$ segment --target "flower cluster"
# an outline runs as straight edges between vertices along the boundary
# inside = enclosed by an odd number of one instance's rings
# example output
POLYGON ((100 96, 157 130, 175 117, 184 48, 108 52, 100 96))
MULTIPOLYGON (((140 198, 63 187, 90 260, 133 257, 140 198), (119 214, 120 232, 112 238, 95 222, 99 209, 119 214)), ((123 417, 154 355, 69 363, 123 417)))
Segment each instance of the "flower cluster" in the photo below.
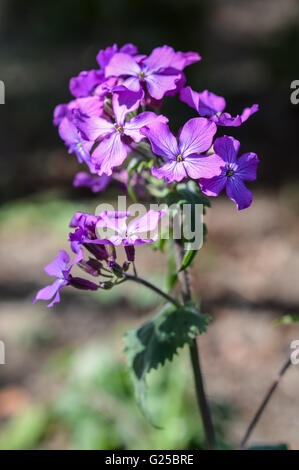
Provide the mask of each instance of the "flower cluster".
POLYGON ((76 212, 69 225, 76 230, 68 235, 71 249, 75 255, 74 260, 70 263, 70 256, 62 249, 53 262, 45 267, 45 271, 48 275, 57 277, 55 281, 50 285, 40 290, 33 301, 42 300, 51 300, 48 306, 52 307, 55 303, 60 301, 60 292, 63 287, 69 285, 79 289, 87 290, 108 289, 118 284, 123 280, 125 272, 129 269, 130 263, 135 261, 135 245, 142 245, 156 241, 158 235, 154 234, 151 238, 147 238, 142 234, 152 233, 157 227, 158 223, 164 212, 149 210, 144 216, 131 220, 127 225, 127 220, 130 215, 130 212, 112 211, 104 211, 98 216, 81 212, 76 212), (100 279, 97 284, 85 278, 71 276, 70 270, 76 265, 89 275, 100 279), (115 248, 122 244, 125 250, 127 259, 121 266, 116 261, 117 256, 115 248), (97 230, 103 231, 104 228, 108 232, 105 238, 99 238, 97 230), (84 259, 84 252, 90 253, 88 259, 84 259))
MULTIPOLYGON (((75 154, 79 162, 87 165, 89 172, 79 172, 74 179, 74 186, 88 186, 94 192, 103 191, 114 179, 124 187, 137 186, 147 189, 153 181, 163 180, 175 187, 176 183, 195 179, 199 191, 208 196, 218 196, 223 188, 240 210, 247 208, 252 203, 252 195, 243 182, 256 180, 258 158, 255 153, 246 153, 237 159, 240 143, 232 137, 225 135, 215 139, 218 128, 240 126, 259 109, 257 104, 251 106, 235 117, 224 111, 226 106, 225 99, 207 90, 198 93, 187 86, 184 68, 202 59, 196 52, 177 52, 169 46, 156 47, 149 56, 139 53, 135 45, 127 44, 120 48, 116 44, 98 52, 97 59, 99 68, 83 72, 70 80, 69 88, 73 98, 69 103, 57 105, 54 112, 54 123, 69 152, 75 154), (198 114, 186 122, 177 136, 173 135, 168 126, 169 119, 161 113, 161 107, 165 98, 176 96, 198 114), (139 157, 138 168, 133 160, 137 153, 139 157)), ((46 267, 46 272, 57 277, 53 285, 38 292, 36 299, 54 299, 50 305, 59 300, 59 292, 63 286, 68 285, 92 290, 118 282, 127 266, 116 267, 115 247, 122 244, 126 250, 128 262, 134 262, 134 245, 154 241, 140 238, 140 231, 147 225, 149 230, 158 223, 161 214, 150 210, 146 217, 126 225, 127 213, 106 213, 96 217, 78 212, 72 220, 71 225, 76 231, 70 234, 71 249, 76 254, 73 263, 63 250, 51 265, 46 267), (108 276, 110 280, 99 284, 72 277, 70 271, 75 263, 92 276, 108 276), (113 237, 97 237, 96 226, 114 229, 113 237), (82 258, 84 248, 94 257, 86 261, 82 258)))

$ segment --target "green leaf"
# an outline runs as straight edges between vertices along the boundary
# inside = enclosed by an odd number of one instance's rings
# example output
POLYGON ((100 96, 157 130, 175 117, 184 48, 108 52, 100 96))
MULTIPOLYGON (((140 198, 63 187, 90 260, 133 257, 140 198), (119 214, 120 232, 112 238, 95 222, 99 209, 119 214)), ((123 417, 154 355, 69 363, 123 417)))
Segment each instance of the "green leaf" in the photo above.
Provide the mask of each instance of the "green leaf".
POLYGON ((168 293, 172 290, 176 283, 178 279, 176 264, 176 261, 174 251, 174 243, 172 239, 169 239, 167 245, 168 250, 167 251, 167 273, 165 281, 165 287, 168 293))
POLYGON ((246 449, 247 450, 288 450, 288 448, 287 444, 283 443, 278 443, 280 444, 272 445, 266 445, 268 444, 252 446, 246 449))
POLYGON ((185 344, 190 344, 197 335, 205 332, 210 319, 208 315, 199 314, 196 308, 191 304, 179 307, 167 303, 160 313, 154 318, 137 329, 129 330, 124 337, 126 345, 124 350, 127 357, 127 363, 133 380, 135 391, 135 396, 145 416, 151 425, 157 428, 157 426, 153 423, 146 406, 145 393, 146 386, 145 381, 145 375, 153 369, 157 369, 159 365, 163 366, 167 360, 171 361, 179 348, 183 348, 185 344))
POLYGON ((190 181, 187 183, 183 183, 177 184, 175 188, 168 189, 168 191, 164 191, 160 196, 158 196, 161 201, 166 203, 169 205, 177 203, 177 204, 182 205, 188 203, 193 205, 198 204, 202 204, 207 207, 211 206, 210 202, 201 192, 198 185, 194 181, 190 181))
POLYGON ((195 257, 198 251, 199 250, 188 250, 184 255, 184 256, 181 267, 180 266, 179 272, 180 272, 188 268, 188 267, 191 263, 195 257))
POLYGON ((125 335, 125 339, 126 345, 125 350, 128 360, 128 365, 138 380, 143 379, 147 373, 153 369, 156 369, 160 364, 162 367, 167 360, 171 361, 178 349, 184 347, 185 344, 191 344, 192 340, 199 334, 205 332, 210 319, 208 315, 201 315, 192 304, 180 307, 167 304, 159 314, 152 320, 146 323, 137 329, 129 330, 125 335))
POLYGON ((274 323, 275 325, 288 324, 298 323, 299 321, 299 315, 285 315, 275 320, 274 323))

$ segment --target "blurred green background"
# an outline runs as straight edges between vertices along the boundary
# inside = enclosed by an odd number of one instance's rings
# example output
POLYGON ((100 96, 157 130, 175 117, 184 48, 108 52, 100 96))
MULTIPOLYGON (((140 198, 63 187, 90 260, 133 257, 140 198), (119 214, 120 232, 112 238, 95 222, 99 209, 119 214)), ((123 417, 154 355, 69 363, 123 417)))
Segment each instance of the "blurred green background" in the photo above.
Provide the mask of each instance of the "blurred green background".
MULTIPOLYGON (((158 430, 147 423, 135 403, 123 356, 122 332, 143 322, 159 305, 159 300, 143 289, 130 286, 113 291, 88 294, 66 289, 60 304, 50 311, 42 304, 32 306, 30 300, 47 279, 41 268, 56 255, 58 249, 67 247, 68 222, 76 210, 94 211, 104 196, 110 200, 116 195, 116 188, 110 188, 107 194, 95 196, 84 190, 74 190, 71 185, 75 172, 82 169, 68 153, 52 124, 52 112, 57 103, 70 101, 68 86, 69 78, 97 66, 95 58, 99 49, 114 43, 134 42, 145 54, 158 45, 168 44, 179 50, 199 51, 204 60, 186 69, 189 84, 196 90, 208 89, 226 97, 228 111, 234 114, 254 103, 260 103, 260 111, 241 127, 224 131, 241 140, 243 152, 254 151, 260 156, 259 180, 252 185, 255 200, 251 208, 239 214, 229 200, 218 198, 207 216, 208 241, 195 263, 191 279, 195 296, 201 297, 203 310, 212 314, 214 320, 208 332, 200 341, 205 376, 221 447, 228 448, 238 442, 264 391, 288 353, 290 341, 299 337, 297 325, 274 326, 274 320, 284 315, 298 313, 299 227, 298 153, 297 144, 299 106, 290 103, 290 83, 299 78, 299 3, 295 0, 209 0, 203 1, 151 0, 56 0, 40 2, 36 0, 0 0, 0 78, 6 85, 6 104, 0 107, 1 206, 0 211, 0 338, 6 345, 6 366, 0 366, 0 448, 152 449, 201 448, 203 441, 201 424, 195 409, 192 378, 186 354, 149 376, 148 405, 158 430)), ((298 368, 289 373, 256 431, 253 442, 288 442, 292 448, 299 448, 298 397, 298 368)), ((138 251, 138 270, 162 287, 165 282, 166 263, 159 254, 147 247, 138 251)), ((175 97, 166 101, 165 111, 176 128, 194 114, 175 97)))

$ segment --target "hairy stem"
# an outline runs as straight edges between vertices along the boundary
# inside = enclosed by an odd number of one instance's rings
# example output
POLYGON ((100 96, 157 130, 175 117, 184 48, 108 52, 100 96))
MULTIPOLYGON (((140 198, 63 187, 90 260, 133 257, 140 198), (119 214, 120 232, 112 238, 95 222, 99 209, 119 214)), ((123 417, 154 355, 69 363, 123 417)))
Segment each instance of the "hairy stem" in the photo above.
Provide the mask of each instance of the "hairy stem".
POLYGON ((252 420, 249 425, 244 437, 240 445, 240 449, 244 449, 246 444, 250 437, 253 431, 261 417, 269 401, 284 375, 291 365, 292 363, 289 357, 283 366, 280 371, 273 383, 272 383, 263 400, 252 420))
POLYGON ((175 305, 175 306, 180 307, 180 304, 172 297, 154 285, 148 281, 138 276, 128 274, 124 274, 124 278, 127 280, 130 280, 143 285, 147 287, 158 294, 159 295, 163 297, 168 301, 175 305))
MULTIPOLYGON (((195 384, 197 400, 203 423, 205 434, 206 444, 209 449, 216 449, 216 442, 214 429, 209 406, 207 399, 203 378, 201 370, 197 340, 194 339, 190 347, 190 354, 195 384)), ((191 301, 191 293, 188 273, 187 269, 178 273, 178 277, 182 296, 184 303, 191 301)), ((183 248, 180 240, 175 240, 175 244, 177 268, 179 271, 183 258, 183 248)))

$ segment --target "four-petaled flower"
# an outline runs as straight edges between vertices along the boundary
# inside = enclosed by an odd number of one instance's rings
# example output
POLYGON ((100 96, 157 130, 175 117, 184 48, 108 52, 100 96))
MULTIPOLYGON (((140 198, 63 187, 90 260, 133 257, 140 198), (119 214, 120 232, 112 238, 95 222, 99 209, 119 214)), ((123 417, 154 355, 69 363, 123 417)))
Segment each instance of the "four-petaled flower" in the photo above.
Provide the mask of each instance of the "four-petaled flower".
POLYGON ((223 112, 226 106, 226 103, 224 98, 206 90, 200 93, 193 91, 191 87, 189 86, 182 89, 180 93, 180 99, 198 112, 200 116, 205 116, 209 117, 211 121, 215 122, 219 126, 225 126, 238 127, 243 123, 253 114, 257 112, 259 108, 257 104, 255 104, 250 107, 245 108, 241 114, 233 117, 228 112, 223 112))
POLYGON ((90 281, 82 278, 71 276, 70 272, 73 266, 78 261, 76 257, 70 264, 70 257, 64 250, 60 250, 60 252, 52 262, 44 268, 46 273, 50 276, 53 276, 57 278, 52 284, 45 287, 38 291, 35 298, 31 301, 34 303, 39 300, 53 300, 48 305, 48 307, 52 307, 56 303, 60 301, 60 292, 63 287, 67 285, 72 285, 77 288, 87 290, 97 290, 98 286, 90 281))
POLYGON ((138 108, 140 103, 141 93, 136 93, 124 90, 114 94, 112 102, 115 119, 115 123, 99 117, 91 117, 77 123, 83 138, 93 142, 101 140, 99 144, 93 152, 91 160, 99 175, 111 175, 114 167, 121 165, 129 153, 133 149, 129 146, 134 142, 139 143, 145 136, 140 133, 140 129, 153 121, 168 122, 167 118, 163 116, 158 116, 152 112, 144 112, 126 121, 125 119, 128 114, 138 108))
MULTIPOLYGON (((103 244, 118 246, 122 244, 124 246, 141 245, 151 243, 157 240, 157 236, 156 232, 151 238, 145 238, 140 235, 155 231, 160 218, 164 215, 165 211, 157 212, 159 211, 149 210, 144 216, 134 219, 127 224, 127 219, 130 214, 125 212, 103 212, 100 219, 97 223, 97 231, 99 232, 99 229, 107 229, 112 232, 107 237, 99 238, 98 241, 103 244)), ((100 230, 101 235, 105 235, 102 230, 100 230)))
POLYGON ((165 178, 166 182, 170 182, 174 181, 178 182, 185 178, 189 177, 195 179, 202 177, 211 177, 220 174, 222 161, 219 157, 213 156, 199 155, 211 147, 214 134, 215 134, 217 129, 215 124, 205 118, 195 118, 188 121, 183 127, 179 136, 179 143, 170 131, 168 125, 161 123, 155 122, 143 128, 141 132, 150 140, 153 152, 169 160, 160 168, 152 167, 152 174, 159 179, 165 178))
POLYGON ((123 84, 126 88, 136 92, 140 90, 144 87, 152 98, 159 100, 163 98, 165 93, 177 89, 177 83, 181 78, 181 72, 185 66, 201 59, 199 55, 194 53, 189 53, 185 55, 181 52, 177 53, 169 46, 163 46, 153 50, 150 56, 140 61, 130 55, 123 53, 118 53, 114 54, 105 69, 106 77, 113 76, 121 76, 125 77, 123 84))
POLYGON ((204 178, 199 181, 202 192, 209 196, 218 196, 225 187, 227 196, 237 204, 238 210, 244 209, 250 206, 252 202, 252 193, 244 185, 243 181, 254 181, 256 177, 257 166, 259 162, 257 155, 254 153, 246 153, 237 159, 237 155, 240 147, 239 141, 230 136, 224 136, 215 140, 214 147, 215 154, 210 157, 216 159, 216 155, 223 160, 221 174, 210 179, 204 178))

